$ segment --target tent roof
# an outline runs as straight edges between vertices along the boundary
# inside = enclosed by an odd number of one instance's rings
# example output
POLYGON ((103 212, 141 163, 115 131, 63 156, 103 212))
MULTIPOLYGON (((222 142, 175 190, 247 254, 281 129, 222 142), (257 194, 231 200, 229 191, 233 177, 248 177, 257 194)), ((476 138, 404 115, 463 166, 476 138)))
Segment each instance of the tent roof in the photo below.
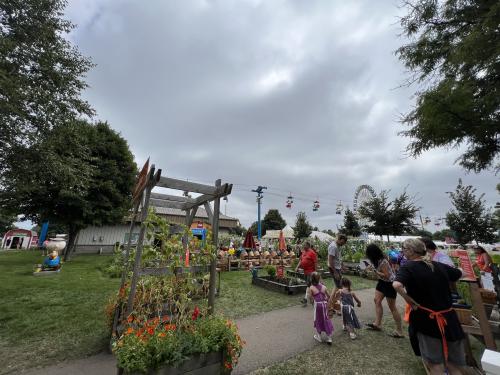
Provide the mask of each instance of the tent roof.
MULTIPOLYGON (((280 230, 267 230, 265 235, 261 237, 264 239, 277 239, 279 238, 280 230)), ((294 233, 292 228, 291 227, 287 225, 282 229, 285 239, 290 239, 294 237, 294 233)))

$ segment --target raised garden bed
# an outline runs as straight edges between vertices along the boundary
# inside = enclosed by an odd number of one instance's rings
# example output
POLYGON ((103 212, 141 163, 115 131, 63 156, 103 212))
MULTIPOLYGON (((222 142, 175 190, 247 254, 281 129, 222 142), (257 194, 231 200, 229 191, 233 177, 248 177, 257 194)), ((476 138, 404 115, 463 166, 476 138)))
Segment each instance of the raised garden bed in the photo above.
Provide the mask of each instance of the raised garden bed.
MULTIPOLYGON (((296 271, 290 270, 289 270, 286 271, 288 277, 289 276, 293 278, 298 278, 304 280, 305 280, 305 276, 303 272, 296 271)), ((327 270, 318 270, 318 271, 323 279, 330 278, 331 278, 331 273, 327 270)))
POLYGON ((262 276, 258 277, 252 278, 252 284, 262 287, 269 290, 280 292, 290 295, 305 293, 307 286, 306 284, 296 284, 293 279, 288 278, 278 279, 273 279, 269 276, 262 276))
MULTIPOLYGON (((194 355, 181 364, 179 367, 174 367, 168 366, 155 370, 149 370, 147 374, 150 375, 179 375, 183 374, 198 375, 211 375, 228 374, 232 371, 224 368, 223 363, 223 352, 213 352, 211 353, 194 355)), ((124 374, 135 375, 143 374, 142 373, 132 372, 133 373, 123 372, 124 374)))

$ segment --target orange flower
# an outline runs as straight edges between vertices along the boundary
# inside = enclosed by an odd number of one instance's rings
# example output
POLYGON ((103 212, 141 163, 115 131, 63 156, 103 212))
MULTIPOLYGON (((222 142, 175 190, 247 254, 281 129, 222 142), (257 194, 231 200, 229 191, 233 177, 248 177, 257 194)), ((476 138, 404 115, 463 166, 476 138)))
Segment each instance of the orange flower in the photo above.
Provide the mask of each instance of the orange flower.
POLYGON ((128 324, 129 323, 131 323, 135 320, 134 319, 133 315, 129 315, 127 319, 128 324))
POLYGON ((169 331, 170 330, 176 330, 176 325, 174 324, 169 324, 165 325, 165 330, 169 331))
POLYGON ((165 315, 165 316, 162 317, 162 321, 165 322, 170 320, 170 317, 165 315))
POLYGON ((135 330, 131 327, 129 327, 126 332, 125 334, 128 335, 133 333, 134 331, 135 330))
POLYGON ((147 330, 148 334, 153 335, 154 333, 154 328, 152 327, 148 327, 147 330))
POLYGON ((162 338, 166 336, 166 333, 164 332, 162 332, 158 334, 159 335, 157 336, 162 338))

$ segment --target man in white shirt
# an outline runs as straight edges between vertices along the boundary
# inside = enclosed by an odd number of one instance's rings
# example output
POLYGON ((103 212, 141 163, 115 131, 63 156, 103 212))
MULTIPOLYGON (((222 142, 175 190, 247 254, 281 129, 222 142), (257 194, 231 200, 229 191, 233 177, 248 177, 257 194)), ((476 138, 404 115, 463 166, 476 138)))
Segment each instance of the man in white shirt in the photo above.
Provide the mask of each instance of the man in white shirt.
POLYGON ((340 282, 342 277, 342 255, 340 249, 347 241, 347 236, 343 234, 339 234, 336 240, 331 242, 328 248, 328 267, 334 281, 336 288, 341 288, 340 282))

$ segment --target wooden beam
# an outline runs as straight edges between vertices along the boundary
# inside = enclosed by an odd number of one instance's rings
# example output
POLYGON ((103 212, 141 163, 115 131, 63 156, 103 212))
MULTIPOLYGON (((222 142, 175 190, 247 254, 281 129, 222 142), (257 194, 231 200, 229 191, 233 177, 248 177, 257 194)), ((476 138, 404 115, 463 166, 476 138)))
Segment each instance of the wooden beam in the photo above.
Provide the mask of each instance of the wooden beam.
MULTIPOLYGON (((206 211, 210 224, 212 224, 213 220, 213 214, 212 209, 209 203, 207 202, 205 202, 204 205, 204 207, 206 211)), ((212 229, 213 231, 213 228, 212 229)))
POLYGON ((185 191, 211 195, 215 196, 218 192, 218 190, 215 186, 205 185, 197 183, 186 181, 165 177, 161 177, 156 185, 161 187, 180 190, 185 191))
POLYGON ((170 195, 157 193, 151 193, 151 199, 180 202, 187 203, 195 203, 196 201, 195 199, 187 197, 170 195))
POLYGON ((176 208, 178 209, 185 210, 186 208, 186 203, 171 201, 162 200, 154 199, 150 199, 151 205, 154 207, 176 208))
MULTIPOLYGON (((215 257, 211 260, 210 269, 209 289, 208 300, 208 313, 210 314, 214 313, 215 292, 216 265, 217 261, 215 257)), ((215 254, 218 250, 218 240, 219 224, 220 202, 220 197, 217 197, 214 202, 214 209, 211 220, 212 228, 212 238, 213 244, 215 248, 215 254)), ((215 183, 216 187, 221 187, 221 180, 219 178, 215 183)), ((205 203, 206 206, 210 207, 208 203, 205 203)))
POLYGON ((196 215, 198 208, 198 206, 194 206, 190 211, 189 216, 186 217, 187 222, 186 223, 187 226, 190 227, 194 220, 194 218, 196 215))
POLYGON ((194 207, 196 205, 200 206, 206 202, 208 202, 212 201, 217 197, 223 197, 228 195, 231 194, 233 184, 229 184, 225 183, 227 184, 222 185, 220 189, 218 194, 214 196, 214 195, 205 194, 195 198, 193 204, 188 205, 187 207, 190 208, 194 207))

